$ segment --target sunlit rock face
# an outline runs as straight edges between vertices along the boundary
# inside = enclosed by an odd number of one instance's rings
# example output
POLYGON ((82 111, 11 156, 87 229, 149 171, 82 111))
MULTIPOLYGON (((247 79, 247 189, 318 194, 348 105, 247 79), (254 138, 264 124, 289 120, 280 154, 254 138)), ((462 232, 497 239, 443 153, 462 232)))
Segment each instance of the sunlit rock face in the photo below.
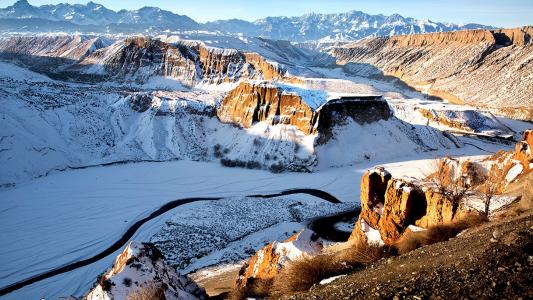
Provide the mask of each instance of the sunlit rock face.
POLYGON ((355 70, 371 66, 376 69, 374 74, 391 75, 397 77, 415 88, 456 103, 464 103, 488 107, 500 113, 526 120, 533 120, 532 102, 533 96, 533 82, 529 79, 533 73, 533 62, 528 54, 533 51, 531 40, 533 28, 529 26, 515 29, 489 30, 478 30, 372 38, 364 39, 342 47, 334 48, 331 52, 337 59, 338 63, 349 65, 355 70))
POLYGON ((312 132, 317 113, 297 94, 284 91, 283 88, 264 82, 259 83, 242 83, 236 88, 229 92, 218 108, 217 115, 221 121, 240 125, 247 128, 252 126, 256 122, 267 122, 272 125, 281 123, 293 125, 303 132, 308 134, 312 132))
POLYGON ((236 124, 246 128, 250 127, 257 122, 266 122, 273 125, 278 124, 286 124, 294 126, 306 134, 322 133, 319 143, 325 143, 331 135, 331 127, 347 124, 347 119, 351 119, 360 125, 389 119, 392 115, 387 103, 378 96, 357 96, 332 99, 328 93, 318 90, 309 90, 290 85, 265 82, 243 82, 227 94, 217 110, 217 115, 221 121, 236 124))
POLYGON ((133 37, 117 42, 112 46, 97 52, 86 58, 80 65, 85 65, 87 69, 81 71, 90 72, 99 72, 122 79, 132 78, 138 80, 146 80, 149 76, 158 75, 174 78, 183 83, 191 85, 199 83, 217 84, 237 82, 242 79, 283 79, 285 71, 281 67, 270 64, 258 54, 242 52, 237 50, 208 47, 196 42, 181 42, 173 44, 166 43, 159 40, 145 37, 133 37))
POLYGON ((120 81, 126 81, 145 82, 154 76, 169 77, 186 85, 207 84, 235 83, 243 79, 284 80, 290 82, 299 82, 296 77, 288 76, 286 70, 279 64, 270 62, 257 53, 211 47, 206 46, 199 42, 182 41, 174 43, 167 43, 155 38, 145 37, 129 37, 122 40, 114 41, 102 38, 83 36, 46 36, 40 37, 24 36, 0 39, 0 52, 2 56, 12 58, 34 64, 41 64, 42 68, 54 73, 65 75, 80 76, 85 75, 84 79, 90 79, 89 74, 96 78, 110 78, 120 81))
MULTIPOLYGON (((467 210, 472 209, 470 205, 454 203, 428 178, 420 180, 412 180, 408 178, 394 178, 384 168, 376 168, 366 172, 361 179, 361 191, 360 195, 361 211, 359 218, 350 237, 352 241, 369 243, 378 242, 391 245, 403 236, 411 225, 423 228, 427 228, 436 225, 450 223, 462 217, 467 210)), ((516 182, 525 182, 524 189, 520 196, 524 199, 531 199, 528 182, 533 168, 533 145, 532 130, 524 131, 522 141, 517 143, 514 151, 501 151, 479 162, 469 161, 461 161, 450 158, 446 158, 439 162, 439 173, 443 179, 438 183, 446 186, 458 183, 446 181, 451 180, 459 180, 472 186, 471 192, 481 192, 482 185, 487 181, 495 183, 495 194, 502 194, 508 191, 509 184, 516 182)), ((470 194, 465 194, 465 198, 470 194)))
POLYGON ((308 229, 305 229, 295 234, 283 242, 272 242, 258 251, 250 259, 241 269, 239 273, 239 277, 236 283, 236 288, 243 288, 258 281, 265 280, 269 280, 276 276, 279 272, 291 262, 300 259, 313 256, 319 254, 323 246, 322 240, 316 236, 314 232, 308 229))

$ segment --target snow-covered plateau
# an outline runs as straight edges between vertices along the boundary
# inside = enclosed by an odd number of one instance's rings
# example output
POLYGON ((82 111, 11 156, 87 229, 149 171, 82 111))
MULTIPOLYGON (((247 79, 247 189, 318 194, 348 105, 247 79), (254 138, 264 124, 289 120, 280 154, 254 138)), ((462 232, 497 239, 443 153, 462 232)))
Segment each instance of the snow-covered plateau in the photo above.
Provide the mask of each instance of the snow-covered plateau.
MULTIPOLYGON (((308 226, 308 220, 357 209, 361 176, 376 165, 383 166, 395 176, 424 176, 436 158, 446 155, 461 157, 483 156, 513 147, 511 141, 532 124, 496 116, 486 111, 429 99, 424 95, 391 81, 356 75, 353 71, 328 66, 332 61, 325 56, 284 43, 253 38, 234 40, 224 37, 236 50, 223 50, 203 41, 190 44, 177 37, 167 36, 157 40, 111 41, 82 39, 69 42, 78 43, 76 58, 64 58, 74 53, 58 48, 33 52, 47 67, 11 57, 0 62, 0 272, 0 289, 38 274, 93 256, 113 244, 134 224, 175 199, 218 198, 191 202, 172 209, 143 224, 128 241, 153 243, 165 257, 165 265, 175 267, 182 276, 209 267, 238 264, 269 242, 283 240, 308 226), (221 103, 242 82, 270 87, 272 103, 266 106, 256 92, 239 94, 236 98, 253 104, 251 110, 220 112, 221 103), (305 193, 264 198, 259 196, 296 188, 321 190, 330 194, 342 203, 332 203, 305 193), (298 127, 309 114, 288 122, 299 111, 310 112, 328 124, 318 122, 311 132, 304 132, 298 127), (220 121, 221 112, 250 118, 252 124, 220 121), (257 116, 275 106, 286 106, 288 113, 262 119, 257 116), (368 94, 373 96, 366 113, 356 110, 368 94), (104 73, 103 80, 86 70, 104 73), (255 100, 260 108, 254 115, 255 100), (132 59, 130 64, 123 61, 125 56, 132 59), (59 65, 50 68, 50 59, 59 65), (287 96, 294 102, 284 102, 287 96)), ((86 295, 98 276, 111 267, 125 246, 88 265, 30 284, 5 295, 4 299, 31 299, 86 295)), ((126 249, 136 255, 144 245, 133 243, 126 249)), ((339 230, 350 231, 349 224, 340 224, 339 230)), ((14 42, 3 39, 0 46, 14 42)), ((154 268, 164 268, 155 260, 154 268)))

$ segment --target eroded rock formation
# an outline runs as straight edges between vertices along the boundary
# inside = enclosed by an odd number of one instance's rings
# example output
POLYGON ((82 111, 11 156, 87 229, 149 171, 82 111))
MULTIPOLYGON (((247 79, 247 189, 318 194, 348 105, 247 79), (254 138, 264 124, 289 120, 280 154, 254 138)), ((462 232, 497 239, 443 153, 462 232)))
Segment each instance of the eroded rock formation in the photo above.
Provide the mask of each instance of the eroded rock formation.
POLYGON ((152 244, 131 242, 121 254, 117 258, 113 266, 98 279, 94 286, 84 299, 91 300, 99 300, 112 299, 116 300, 125 299, 131 294, 142 288, 151 289, 155 291, 159 289, 161 294, 164 294, 165 299, 173 299, 178 300, 207 299, 205 291, 188 278, 177 273, 175 269, 167 265, 164 261, 163 254, 152 244))
POLYGON ((211 47, 207 47, 200 43, 190 42, 179 42, 175 44, 166 43, 159 40, 146 37, 134 37, 117 42, 114 46, 98 51, 85 59, 81 64, 86 65, 97 63, 103 64, 105 71, 112 76, 117 76, 121 79, 130 76, 136 79, 144 80, 151 76, 156 75, 172 77, 186 84, 191 85, 201 83, 219 84, 236 82, 242 79, 260 79, 291 80, 286 74, 286 70, 280 66, 269 63, 257 53, 251 53, 230 49, 223 49, 211 47))
POLYGON ((242 267, 239 273, 239 277, 236 283, 236 288, 243 288, 258 281, 271 279, 279 273, 282 268, 292 261, 306 257, 313 256, 319 254, 322 249, 323 245, 322 241, 317 237, 313 231, 305 229, 292 236, 282 243, 274 241, 261 249, 242 267))
POLYGON ((271 124, 289 124, 295 126, 303 132, 307 134, 311 133, 318 114, 298 95, 294 93, 286 92, 281 88, 269 83, 241 83, 238 87, 229 92, 220 105, 217 112, 219 119, 224 122, 238 124, 244 127, 250 127, 256 122, 265 121, 271 124))
POLYGON ((270 124, 288 124, 294 126, 306 134, 320 133, 319 143, 324 143, 329 139, 331 127, 346 124, 346 119, 350 118, 360 124, 370 123, 388 119, 393 116, 387 103, 378 96, 345 97, 341 99, 328 101, 328 96, 326 92, 310 90, 301 91, 294 87, 263 82, 243 82, 227 94, 217 110, 217 115, 221 121, 236 124, 246 128, 250 127, 256 122, 264 121, 270 124))
POLYGON ((281 80, 289 82, 299 82, 298 78, 288 75, 286 69, 279 64, 271 63, 257 53, 211 47, 206 46, 198 42, 180 41, 176 43, 167 43, 155 38, 145 37, 130 37, 113 43, 105 39, 80 36, 57 36, 35 37, 26 36, 0 39, 0 55, 21 60, 23 56, 28 56, 28 66, 38 63, 59 74, 77 76, 89 75, 107 77, 111 77, 120 81, 132 81, 145 82, 153 76, 164 76, 171 77, 187 85, 202 83, 216 84, 237 82, 242 79, 281 80), (42 61, 42 57, 49 58, 42 61), (61 69, 55 68, 62 65, 61 69))
MULTIPOLYGON (((362 178, 360 199, 362 211, 351 235, 350 240, 372 243, 394 244, 408 229, 411 225, 423 228, 451 222, 459 218, 468 210, 470 206, 461 206, 450 198, 450 195, 443 191, 443 187, 454 188, 453 185, 466 184, 471 187, 472 192, 481 191, 484 184, 491 181, 497 187, 496 194, 504 193, 509 184, 521 178, 529 178, 533 165, 533 131, 529 130, 524 133, 523 141, 517 143, 514 151, 502 151, 480 162, 466 161, 461 161, 449 158, 439 162, 438 173, 434 174, 423 180, 414 180, 407 178, 393 178, 384 168, 376 168, 365 173, 362 178)), ((524 191, 521 196, 529 199, 529 191, 524 191)), ((459 194, 466 197, 470 194, 459 194)), ((531 186, 526 183, 524 187, 531 186)))
POLYGON ((498 30, 475 30, 440 33, 371 38, 366 39, 341 47, 334 48, 331 52, 337 59, 338 63, 349 65, 356 72, 367 70, 371 67, 376 69, 373 74, 391 75, 399 78, 410 85, 431 95, 438 96, 453 102, 490 107, 501 113, 505 113, 520 119, 533 120, 533 81, 529 80, 533 74, 533 61, 530 54, 533 50, 531 39, 533 35, 533 27, 498 30))

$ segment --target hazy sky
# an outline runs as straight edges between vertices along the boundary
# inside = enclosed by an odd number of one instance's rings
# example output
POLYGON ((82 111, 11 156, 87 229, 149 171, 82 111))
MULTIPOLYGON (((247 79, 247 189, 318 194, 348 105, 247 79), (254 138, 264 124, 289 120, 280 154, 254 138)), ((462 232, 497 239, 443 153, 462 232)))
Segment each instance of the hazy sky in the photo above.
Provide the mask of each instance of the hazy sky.
MULTIPOLYGON (((296 16, 311 12, 324 13, 330 13, 345 12, 351 10, 359 10, 367 13, 389 15, 395 13, 408 17, 458 23, 478 23, 503 27, 513 27, 527 25, 533 25, 533 0, 392 0, 256 0, 161 0, 157 1, 141 0, 92 0, 114 10, 124 9, 137 9, 144 6, 156 6, 180 14, 185 14, 200 22, 218 19, 225 19, 236 18, 248 20, 253 20, 268 16, 296 16)), ((64 2, 73 3, 86 3, 88 0, 28 0, 32 5, 53 4, 64 2)), ((0 7, 10 6, 15 0, 0 0, 0 7)))

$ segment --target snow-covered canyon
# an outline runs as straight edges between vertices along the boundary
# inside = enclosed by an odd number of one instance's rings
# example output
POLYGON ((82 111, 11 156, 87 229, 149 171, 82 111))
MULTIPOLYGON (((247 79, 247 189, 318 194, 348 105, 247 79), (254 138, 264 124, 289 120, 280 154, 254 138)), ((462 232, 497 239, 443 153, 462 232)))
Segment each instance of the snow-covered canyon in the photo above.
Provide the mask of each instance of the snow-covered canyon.
MULTIPOLYGON (((112 54, 125 50, 116 44, 103 43, 82 54, 73 66, 70 61, 63 69, 87 75, 87 70, 75 64, 91 61, 98 71, 117 71, 102 81, 82 81, 83 77, 54 77, 50 70, 29 70, 27 62, 11 59, 0 62, 0 185, 0 288, 59 266, 85 258, 107 247, 121 236, 125 229, 169 201, 190 197, 222 197, 222 200, 191 203, 166 213, 143 225, 131 240, 155 243, 167 258, 167 262, 186 274, 195 270, 224 263, 237 263, 272 240, 282 240, 305 227, 307 219, 353 209, 358 205, 359 182, 363 172, 376 165, 386 166, 389 171, 410 175, 424 173, 431 160, 444 155, 463 156, 487 155, 514 146, 508 141, 532 124, 495 116, 489 112, 430 99, 393 81, 355 75, 339 67, 326 67, 332 61, 316 53, 301 51, 296 65, 289 65, 292 59, 279 57, 287 45, 255 40, 244 49, 234 50, 210 49, 204 58, 194 57, 196 44, 179 43, 180 58, 172 57, 172 69, 162 75, 159 70, 169 66, 167 52, 163 62, 146 60, 152 54, 140 45, 132 53, 130 61, 142 64, 134 70, 121 68, 129 65, 112 54), (267 86, 270 99, 256 91, 235 93, 239 116, 243 119, 258 106, 261 113, 266 111, 266 102, 283 104, 283 95, 288 95, 293 101, 262 119, 247 126, 238 122, 222 122, 219 111, 229 92, 244 82, 267 86), (358 119, 352 108, 319 109, 333 100, 370 94, 380 96, 388 111, 385 118, 358 119), (313 188, 328 192, 344 203, 338 204, 327 203, 309 195, 294 195, 262 199, 245 195, 273 193, 290 188, 313 188), (302 111, 311 112, 328 121, 327 131, 304 132, 298 128, 298 122, 280 120, 302 111), (247 53, 252 50, 259 52, 263 59, 247 53), (189 47, 191 56, 183 55, 184 47, 189 47), (182 70, 194 70, 195 75, 185 74, 182 70), (315 59, 321 63, 310 68, 315 59), (195 78, 194 84, 184 78, 195 78)), ((84 295, 99 274, 112 265, 118 251, 94 264, 32 284, 5 296, 9 299, 84 295)))

